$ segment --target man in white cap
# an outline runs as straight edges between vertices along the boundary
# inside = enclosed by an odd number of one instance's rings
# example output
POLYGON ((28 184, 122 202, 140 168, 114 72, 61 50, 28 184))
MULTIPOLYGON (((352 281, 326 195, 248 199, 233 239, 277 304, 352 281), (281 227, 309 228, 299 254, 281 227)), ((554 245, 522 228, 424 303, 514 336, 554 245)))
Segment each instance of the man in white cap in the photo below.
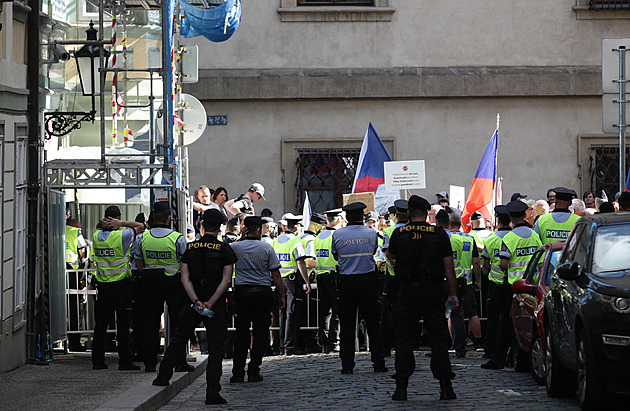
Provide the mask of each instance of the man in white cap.
POLYGON ((248 215, 254 215, 255 213, 253 203, 259 200, 266 200, 264 193, 265 190, 262 184, 258 183, 253 183, 247 192, 225 203, 226 209, 233 215, 240 213, 244 213, 248 215))

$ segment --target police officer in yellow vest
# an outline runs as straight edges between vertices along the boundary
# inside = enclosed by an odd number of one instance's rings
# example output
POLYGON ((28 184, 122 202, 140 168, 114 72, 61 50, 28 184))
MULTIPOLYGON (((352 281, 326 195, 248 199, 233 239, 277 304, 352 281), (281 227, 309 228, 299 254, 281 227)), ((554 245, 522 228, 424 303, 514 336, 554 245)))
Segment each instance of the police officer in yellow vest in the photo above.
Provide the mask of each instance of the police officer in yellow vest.
MULTIPOLYGON (((177 317, 186 302, 183 288, 181 282, 181 259, 187 248, 186 238, 181 234, 171 229, 171 211, 168 202, 163 201, 154 203, 153 215, 156 223, 150 229, 137 238, 134 257, 136 266, 140 272, 145 304, 144 310, 144 320, 141 331, 142 339, 141 350, 146 372, 155 372, 160 343, 159 333, 161 316, 164 310, 164 303, 167 303, 170 322, 173 331, 177 326, 177 317)), ((183 363, 176 365, 175 371, 191 371, 195 368, 183 363)))
MULTIPOLYGON (((81 231, 81 225, 78 220, 70 218, 69 203, 67 209, 66 232, 66 270, 77 270, 86 256, 86 243, 81 231)), ((76 294, 71 294, 68 296, 69 304, 69 331, 79 331, 82 327, 83 320, 85 313, 85 303, 82 297, 76 294)), ((79 273, 71 271, 67 273, 69 289, 80 290, 85 288, 86 278, 85 273, 79 273)), ((80 343, 80 334, 74 333, 68 333, 68 347, 69 351, 79 351, 83 352, 87 349, 80 343)))
POLYGON ((342 224, 341 209, 325 211, 326 219, 326 228, 320 232, 313 243, 314 253, 316 256, 316 265, 315 269, 316 277, 318 301, 318 323, 319 327, 318 336, 318 341, 323 353, 327 354, 334 351, 338 345, 338 328, 339 324, 338 313, 337 272, 337 262, 334 258, 331 251, 332 241, 332 236, 335 230, 341 228, 342 224))
POLYGON ((130 249, 136 235, 144 229, 143 223, 120 221, 121 213, 117 206, 109 206, 105 211, 105 217, 100 224, 102 228, 97 229, 93 236, 92 248, 94 261, 96 266, 96 278, 98 282, 98 290, 95 308, 95 326, 92 347, 92 360, 94 369, 104 369, 109 368, 105 362, 105 337, 110 319, 116 313, 117 325, 116 323, 119 360, 119 370, 138 370, 142 368, 132 363, 132 354, 129 342, 129 331, 131 307, 131 280, 130 249), (125 226, 124 230, 118 229, 125 226))
POLYGON ((287 355, 306 354, 303 350, 297 348, 296 343, 301 320, 304 314, 305 294, 302 284, 306 284, 306 294, 310 294, 311 287, 304 260, 308 257, 305 252, 302 241, 296 234, 298 230, 298 222, 303 218, 289 213, 285 215, 288 230, 275 239, 272 245, 282 266, 280 270, 286 295, 285 297, 286 307, 280 311, 280 349, 287 355))
POLYGON ((576 222, 580 217, 569 210, 572 200, 576 195, 575 191, 562 187, 557 187, 552 190, 556 193, 556 204, 554 210, 550 213, 542 215, 538 218, 534 225, 534 230, 540 237, 543 244, 559 241, 566 240, 570 232, 573 228, 576 222))
POLYGON ((499 205, 494 208, 498 223, 498 230, 485 239, 484 244, 484 250, 482 253, 484 272, 488 273, 488 287, 486 303, 486 334, 484 342, 485 358, 491 358, 496 351, 499 322, 500 308, 501 290, 505 275, 504 271, 500 268, 500 254, 504 236, 511 231, 510 220, 509 214, 505 205, 499 205))
POLYGON ((527 204, 521 201, 511 201, 506 206, 513 226, 512 230, 503 237, 503 243, 499 253, 501 270, 507 274, 504 278, 500 293, 500 314, 499 333, 496 351, 492 359, 481 365, 482 368, 491 369, 502 369, 509 349, 513 340, 513 325, 511 317, 511 308, 513 296, 512 285, 516 280, 521 279, 532 256, 542 245, 540 239, 525 220, 525 212, 528 208, 527 204))

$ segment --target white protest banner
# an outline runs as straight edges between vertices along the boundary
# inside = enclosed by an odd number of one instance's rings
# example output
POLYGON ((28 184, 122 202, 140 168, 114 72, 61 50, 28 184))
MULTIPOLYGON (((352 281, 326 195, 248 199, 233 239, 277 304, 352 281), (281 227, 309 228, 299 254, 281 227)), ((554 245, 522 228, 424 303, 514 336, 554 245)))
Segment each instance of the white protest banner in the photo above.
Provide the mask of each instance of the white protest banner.
POLYGON ((450 185, 449 191, 450 191, 449 203, 451 207, 459 209, 459 210, 463 210, 465 203, 466 198, 465 193, 465 187, 450 185))
POLYGON ((412 160, 408 161, 399 161, 385 162, 384 166, 385 188, 388 190, 411 189, 422 189, 426 188, 425 173, 425 164, 424 160, 412 160))

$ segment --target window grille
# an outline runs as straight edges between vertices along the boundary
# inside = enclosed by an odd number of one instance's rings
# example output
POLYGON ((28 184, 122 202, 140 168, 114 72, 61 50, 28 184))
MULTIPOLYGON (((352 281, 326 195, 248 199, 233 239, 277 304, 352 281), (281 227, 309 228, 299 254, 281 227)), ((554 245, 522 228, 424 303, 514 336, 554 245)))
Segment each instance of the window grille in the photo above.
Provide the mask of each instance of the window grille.
POLYGON ((351 192, 353 182, 360 152, 360 149, 314 149, 312 150, 298 150, 298 157, 296 161, 296 190, 297 194, 296 203, 296 211, 302 210, 305 190, 307 192, 312 211, 321 213, 327 210, 342 207, 343 195, 351 192))
POLYGON ((626 9, 630 9, 630 0, 589 0, 589 8, 594 10, 598 10, 619 9, 617 10, 626 9))
MULTIPOLYGON (((601 189, 605 190, 610 201, 613 201, 615 195, 619 191, 619 147, 602 146, 591 148, 589 157, 590 159, 589 173, 590 179, 590 189, 596 196, 600 196, 601 189)), ((629 170, 628 155, 630 148, 626 148, 626 170, 629 170)))
POLYGON ((298 0, 298 6, 374 6, 374 1, 372 0, 298 0))

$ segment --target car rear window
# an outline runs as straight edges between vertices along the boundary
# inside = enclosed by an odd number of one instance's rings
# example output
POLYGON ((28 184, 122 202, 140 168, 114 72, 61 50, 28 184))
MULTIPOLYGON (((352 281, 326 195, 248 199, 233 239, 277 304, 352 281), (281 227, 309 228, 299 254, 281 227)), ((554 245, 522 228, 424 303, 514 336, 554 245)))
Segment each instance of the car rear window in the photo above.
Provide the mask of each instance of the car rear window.
POLYGON ((594 274, 603 275, 610 273, 619 271, 630 270, 630 224, 618 224, 620 225, 600 226, 597 230, 595 238, 592 270, 594 274))

